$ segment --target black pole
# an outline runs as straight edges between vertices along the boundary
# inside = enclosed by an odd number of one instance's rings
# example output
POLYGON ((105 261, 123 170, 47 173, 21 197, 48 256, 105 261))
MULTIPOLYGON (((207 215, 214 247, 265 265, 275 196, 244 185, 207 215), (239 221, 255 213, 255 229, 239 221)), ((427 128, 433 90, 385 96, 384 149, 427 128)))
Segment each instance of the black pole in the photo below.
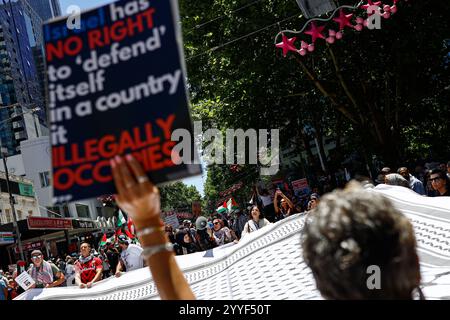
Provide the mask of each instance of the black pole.
POLYGON ((0 150, 0 152, 2 156, 4 167, 6 178, 7 185, 7 189, 9 196, 10 202, 13 218, 13 224, 16 232, 17 242, 19 249, 21 260, 25 261, 22 245, 21 240, 21 236, 17 221, 14 203, 14 198, 11 192, 10 186, 9 175, 8 171, 6 158, 2 150, 0 150))

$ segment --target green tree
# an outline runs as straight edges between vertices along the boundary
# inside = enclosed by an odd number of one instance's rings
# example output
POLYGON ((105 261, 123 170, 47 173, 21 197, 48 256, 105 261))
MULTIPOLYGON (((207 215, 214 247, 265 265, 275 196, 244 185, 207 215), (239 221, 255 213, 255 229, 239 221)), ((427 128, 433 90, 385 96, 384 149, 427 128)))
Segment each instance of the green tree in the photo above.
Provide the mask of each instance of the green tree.
POLYGON ((198 190, 193 186, 188 186, 182 182, 178 181, 178 182, 173 183, 160 187, 161 203, 162 210, 165 211, 173 210, 191 212, 192 208, 192 201, 201 201, 202 197, 198 190))

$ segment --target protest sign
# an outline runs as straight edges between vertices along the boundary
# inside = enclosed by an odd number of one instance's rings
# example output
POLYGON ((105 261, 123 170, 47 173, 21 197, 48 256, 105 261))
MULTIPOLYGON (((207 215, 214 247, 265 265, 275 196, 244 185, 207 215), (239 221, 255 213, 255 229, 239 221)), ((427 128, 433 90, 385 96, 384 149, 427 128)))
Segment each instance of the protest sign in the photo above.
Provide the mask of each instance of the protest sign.
POLYGON ((295 193, 301 196, 309 194, 310 190, 307 179, 305 177, 304 179, 300 179, 298 180, 292 181, 292 186, 295 193))
MULTIPOLYGON (((159 184, 200 174, 201 169, 193 139, 187 143, 191 160, 179 164, 180 154, 172 152, 177 142, 172 140, 172 133, 178 129, 183 129, 192 135, 192 122, 189 113, 184 62, 181 45, 177 6, 176 1, 122 0, 82 13, 79 26, 69 27, 66 19, 53 20, 43 26, 46 53, 48 104, 51 131, 54 203, 95 197, 116 192, 111 174, 110 159, 118 155, 133 154, 144 168, 152 182, 159 184)), ((187 150, 183 149, 183 160, 185 160, 187 150)), ((182 141, 184 147, 187 141, 182 141)))
POLYGON ((25 271, 15 278, 16 283, 25 290, 27 290, 32 287, 35 283, 35 282, 31 276, 25 271))
POLYGON ((174 213, 175 214, 165 216, 164 220, 165 224, 170 225, 175 229, 176 229, 180 226, 178 218, 176 214, 174 213))

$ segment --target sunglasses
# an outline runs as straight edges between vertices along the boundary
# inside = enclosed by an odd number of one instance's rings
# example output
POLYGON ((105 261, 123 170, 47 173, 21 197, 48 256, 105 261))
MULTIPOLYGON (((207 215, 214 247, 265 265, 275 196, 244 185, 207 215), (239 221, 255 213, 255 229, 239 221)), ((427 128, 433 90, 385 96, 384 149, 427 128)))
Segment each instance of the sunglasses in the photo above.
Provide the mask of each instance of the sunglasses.
POLYGON ((215 222, 212 224, 216 225, 221 224, 219 222, 215 222))
POLYGON ((430 178, 429 180, 432 182, 442 179, 439 177, 435 177, 437 178, 430 178))
POLYGON ((36 256, 32 256, 31 259, 36 260, 34 259, 39 259, 43 256, 41 255, 34 255, 36 256))

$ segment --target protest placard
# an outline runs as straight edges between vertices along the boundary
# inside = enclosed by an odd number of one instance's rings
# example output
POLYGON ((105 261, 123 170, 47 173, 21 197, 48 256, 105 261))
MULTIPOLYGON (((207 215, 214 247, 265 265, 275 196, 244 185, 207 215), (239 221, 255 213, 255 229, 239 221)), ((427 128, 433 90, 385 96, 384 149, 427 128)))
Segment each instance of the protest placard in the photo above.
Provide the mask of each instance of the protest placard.
POLYGON ((301 196, 306 195, 308 195, 310 191, 310 186, 309 188, 308 182, 306 178, 301 179, 292 181, 292 185, 293 189, 296 194, 301 196))
POLYGON ((178 218, 176 214, 175 213, 170 215, 165 216, 164 220, 165 224, 170 225, 175 229, 176 229, 180 226, 178 218))
MULTIPOLYGON (((68 18, 51 21, 43 26, 46 54, 48 106, 51 134, 54 202, 71 201, 115 193, 109 160, 117 155, 133 154, 143 167, 152 181, 157 184, 200 174, 201 168, 193 139, 186 144, 190 147, 190 160, 179 164, 180 154, 171 152, 178 143, 172 140, 172 133, 178 129, 183 129, 192 134, 192 122, 190 117, 186 87, 186 78, 178 19, 178 10, 176 1, 128 1, 122 0, 82 13, 79 26, 68 27, 68 18)), ((185 160, 187 150, 183 149, 183 160, 185 160)))
POLYGON ((35 282, 31 276, 25 271, 15 278, 16 283, 25 290, 27 290, 32 287, 35 283, 35 282))

